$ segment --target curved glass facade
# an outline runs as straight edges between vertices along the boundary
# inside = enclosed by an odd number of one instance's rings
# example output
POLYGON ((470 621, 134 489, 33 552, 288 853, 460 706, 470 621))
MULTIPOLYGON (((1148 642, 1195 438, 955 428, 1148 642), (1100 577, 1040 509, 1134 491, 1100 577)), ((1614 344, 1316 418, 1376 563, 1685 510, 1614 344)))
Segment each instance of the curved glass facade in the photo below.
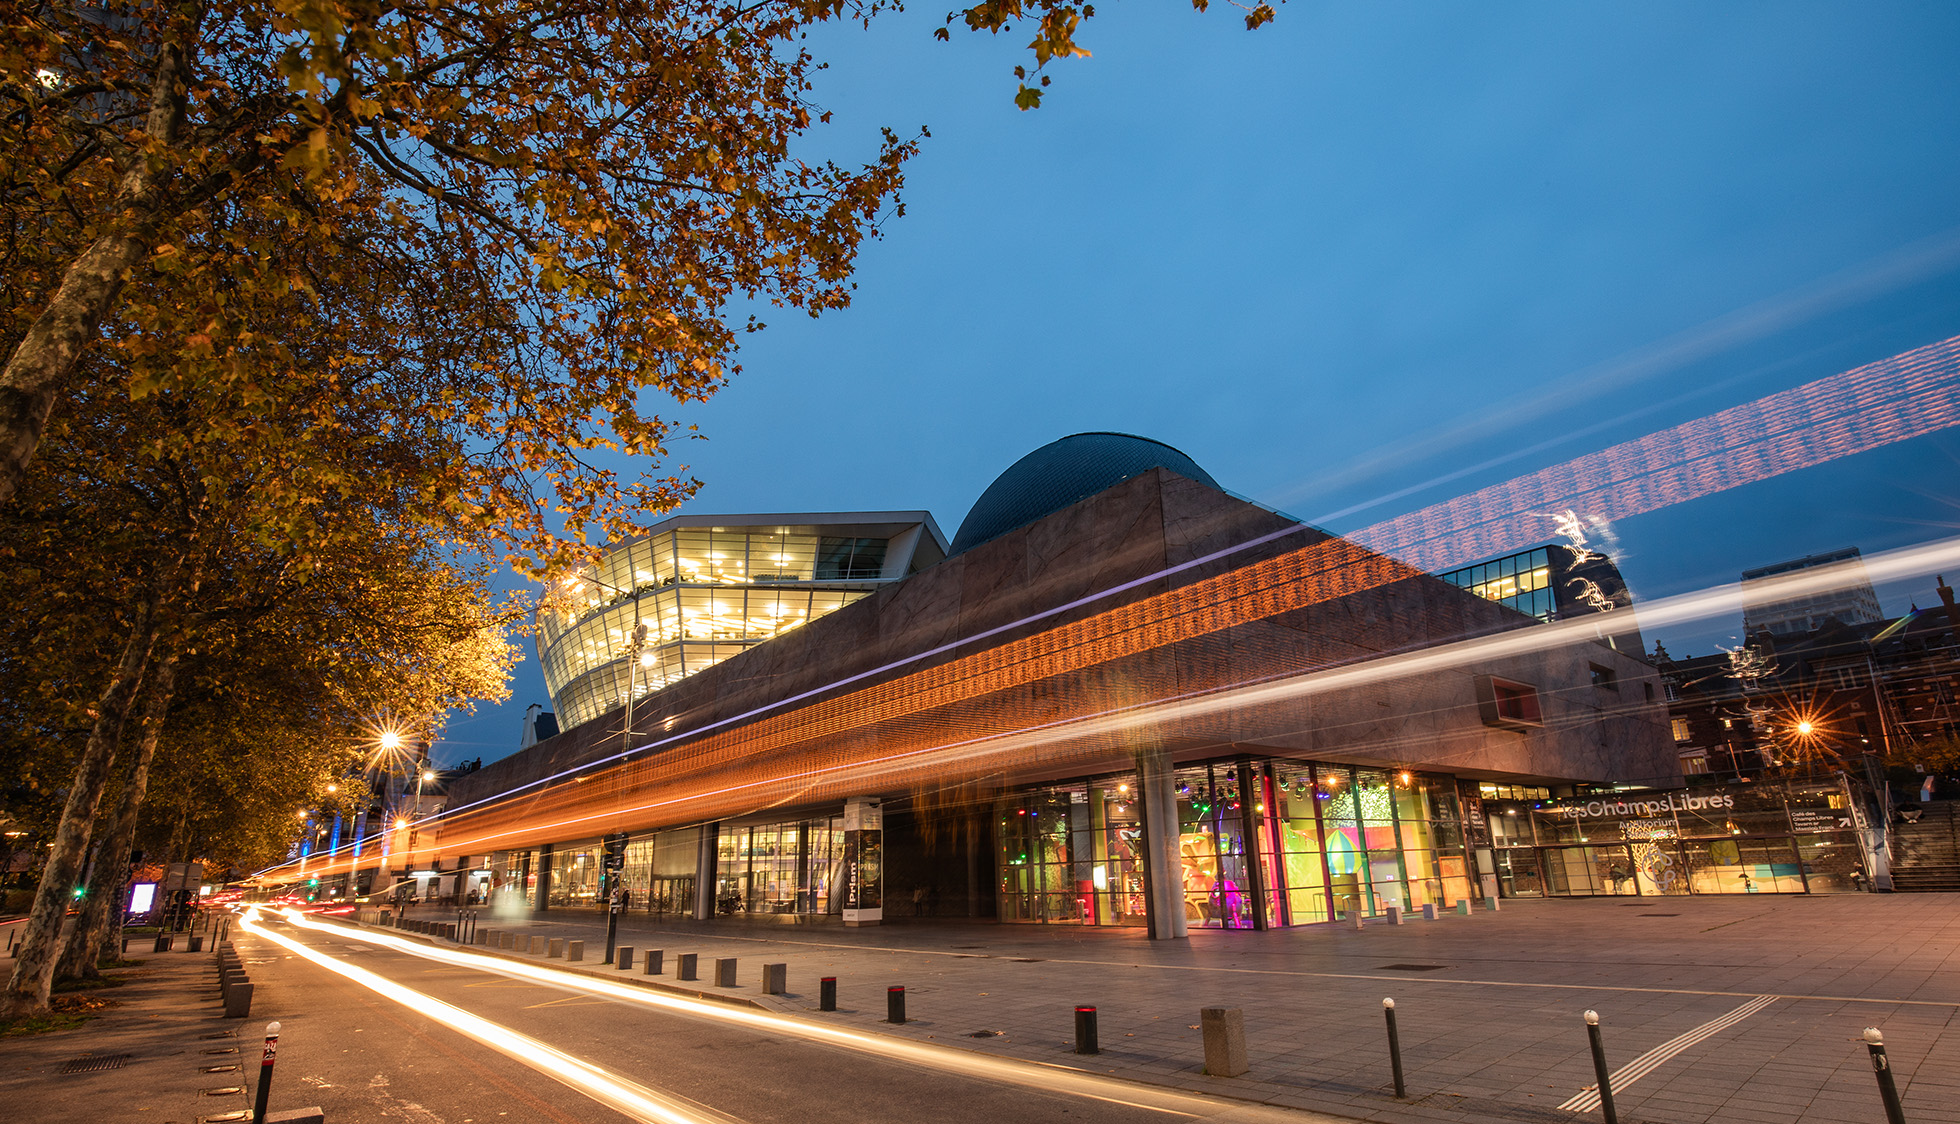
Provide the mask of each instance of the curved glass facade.
POLYGON ((543 673, 563 730, 625 704, 629 689, 639 697, 836 610, 911 572, 919 561, 937 561, 937 550, 916 558, 919 535, 893 534, 893 525, 826 525, 678 527, 660 530, 608 552, 586 576, 559 587, 540 609, 538 640, 543 673), (647 624, 648 643, 637 662, 628 659, 636 623, 647 624))

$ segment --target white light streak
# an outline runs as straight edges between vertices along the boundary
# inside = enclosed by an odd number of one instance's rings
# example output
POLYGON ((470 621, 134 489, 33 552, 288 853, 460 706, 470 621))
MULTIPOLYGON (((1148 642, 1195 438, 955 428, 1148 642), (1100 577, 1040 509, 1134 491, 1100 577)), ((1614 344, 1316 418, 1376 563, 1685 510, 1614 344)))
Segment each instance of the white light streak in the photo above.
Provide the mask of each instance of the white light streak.
MULTIPOLYGON (((738 1119, 672 1095, 665 1094, 611 1074, 601 1068, 506 1027, 332 957, 258 925, 258 909, 248 910, 240 924, 244 929, 483 1044, 631 1118, 651 1124, 742 1124, 738 1119)), ((305 928, 323 928, 303 920, 297 912, 287 912, 287 919, 305 928)), ((390 943, 390 937, 362 934, 364 943, 390 943)))
MULTIPOLYGON (((676 1014, 729 1024, 753 1031, 783 1035, 992 1082, 1039 1089, 1048 1093, 1084 1097, 1175 1115, 1211 1115, 1218 1103, 1187 1094, 1143 1087, 1051 1063, 1033 1063, 847 1029, 713 1001, 702 1000, 590 976, 416 941, 377 931, 360 930, 357 935, 363 944, 380 945, 420 958, 644 1006, 676 1014)), ((292 912, 286 916, 295 926, 345 936, 349 930, 292 912)), ((345 966, 331 960, 336 971, 345 966)))

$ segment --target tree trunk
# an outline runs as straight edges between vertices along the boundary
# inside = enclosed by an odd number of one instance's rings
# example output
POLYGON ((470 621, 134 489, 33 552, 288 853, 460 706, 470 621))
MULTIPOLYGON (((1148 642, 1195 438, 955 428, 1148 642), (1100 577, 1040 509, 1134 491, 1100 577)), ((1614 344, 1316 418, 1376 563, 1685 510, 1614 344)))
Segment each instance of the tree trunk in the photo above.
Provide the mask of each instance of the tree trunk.
POLYGON ((125 719, 156 638, 160 597, 153 594, 136 619, 117 670, 98 702, 93 727, 73 781, 16 956, 14 970, 0 1002, 0 1019, 12 1019, 47 1008, 54 970, 62 949, 61 931, 82 862, 88 849, 92 825, 110 771, 116 732, 125 719))
POLYGON ((100 976, 100 962, 120 953, 120 939, 125 911, 122 904, 130 871, 130 848, 134 838, 162 723, 173 695, 177 655, 173 653, 158 660, 152 675, 142 688, 137 730, 139 744, 109 831, 101 843, 82 907, 56 976, 92 978, 100 976))
MULTIPOLYGON (((129 272, 147 256, 162 203, 160 164, 139 148, 130 153, 111 211, 124 221, 111 223, 66 270, 54 296, 17 345, 0 375, 0 504, 9 501, 19 489, 40 442, 57 395, 74 370, 86 345, 95 337, 102 319, 114 306, 129 272)), ((175 142, 183 120, 184 50, 174 43, 160 49, 145 131, 146 137, 167 147, 175 142)))

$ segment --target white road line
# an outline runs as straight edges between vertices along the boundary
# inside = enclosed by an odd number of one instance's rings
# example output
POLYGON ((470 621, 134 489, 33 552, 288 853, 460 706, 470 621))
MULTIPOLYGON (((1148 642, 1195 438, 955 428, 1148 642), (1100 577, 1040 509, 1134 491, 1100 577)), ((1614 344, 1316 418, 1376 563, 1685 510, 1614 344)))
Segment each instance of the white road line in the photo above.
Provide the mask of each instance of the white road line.
MULTIPOLYGON (((1764 994, 1719 1017, 1680 1035, 1644 1053, 1608 1076, 1615 1093, 1651 1073, 1671 1058, 1692 1046, 1740 1022, 1777 1001, 1778 996, 1764 994)), ((1602 1107, 1599 1088, 1594 1084, 1557 1107, 1563 1110, 1579 1113, 1589 1113, 1602 1107)))

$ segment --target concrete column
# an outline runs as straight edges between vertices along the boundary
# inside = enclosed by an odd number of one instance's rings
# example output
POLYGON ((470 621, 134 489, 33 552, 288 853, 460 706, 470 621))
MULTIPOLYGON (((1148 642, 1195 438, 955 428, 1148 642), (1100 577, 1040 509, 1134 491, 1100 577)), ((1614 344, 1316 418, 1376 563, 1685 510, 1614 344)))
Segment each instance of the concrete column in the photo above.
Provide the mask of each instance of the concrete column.
POLYGON ((1179 850, 1177 810, 1174 776, 1168 753, 1157 746, 1137 753, 1138 801, 1142 817, 1148 894, 1146 898, 1148 929, 1151 939, 1181 939, 1188 936, 1182 891, 1183 868, 1179 850))
POLYGON ((715 886, 717 874, 718 823, 703 824, 699 830, 696 880, 693 910, 693 919, 706 921, 713 918, 715 907, 715 886))
POLYGON ((540 846, 537 852, 536 898, 533 904, 535 912, 540 913, 548 912, 549 900, 552 845, 547 843, 540 846))

